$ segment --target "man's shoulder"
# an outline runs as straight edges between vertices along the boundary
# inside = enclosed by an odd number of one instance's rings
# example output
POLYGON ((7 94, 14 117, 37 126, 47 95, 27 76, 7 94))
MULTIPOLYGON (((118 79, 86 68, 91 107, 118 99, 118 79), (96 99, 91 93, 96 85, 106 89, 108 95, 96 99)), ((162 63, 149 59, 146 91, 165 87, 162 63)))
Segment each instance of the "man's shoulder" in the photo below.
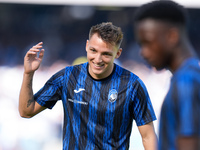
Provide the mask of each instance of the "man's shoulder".
POLYGON ((118 65, 116 65, 116 72, 118 79, 119 77, 121 81, 122 79, 125 84, 126 81, 127 85, 140 84, 141 82, 143 83, 141 79, 134 73, 130 71, 125 68, 118 65))
POLYGON ((70 76, 72 74, 79 74, 81 72, 85 73, 85 72, 87 69, 87 63, 83 64, 81 64, 77 65, 67 66, 63 68, 56 72, 53 76, 55 78, 56 77, 57 78, 63 76, 70 76))
POLYGON ((125 79, 126 78, 130 80, 134 81, 139 78, 136 74, 125 68, 121 66, 117 65, 116 66, 116 72, 120 78, 124 78, 125 79))
POLYGON ((194 80, 200 76, 200 61, 198 59, 192 58, 190 59, 189 59, 183 63, 181 67, 176 71, 173 77, 173 80, 178 81, 184 80, 182 81, 190 80, 194 80))
POLYGON ((87 64, 89 63, 83 63, 81 64, 69 66, 67 66, 63 69, 66 71, 75 71, 73 72, 81 71, 79 72, 83 71, 82 72, 87 70, 87 64))

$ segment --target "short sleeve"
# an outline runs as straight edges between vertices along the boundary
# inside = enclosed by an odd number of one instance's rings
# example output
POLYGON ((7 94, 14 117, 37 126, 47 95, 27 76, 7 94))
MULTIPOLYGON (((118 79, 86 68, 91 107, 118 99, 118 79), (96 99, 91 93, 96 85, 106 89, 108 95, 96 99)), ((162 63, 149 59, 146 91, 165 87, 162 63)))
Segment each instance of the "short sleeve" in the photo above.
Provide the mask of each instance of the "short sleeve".
POLYGON ((34 95, 34 99, 42 106, 46 107, 50 109, 52 109, 54 105, 55 105, 57 101, 61 99, 62 87, 63 79, 63 75, 65 70, 63 69, 52 76, 38 92, 34 95))
POLYGON ((146 124, 155 120, 156 120, 156 117, 154 111, 149 95, 145 86, 141 79, 138 78, 134 86, 133 87, 133 93, 135 93, 132 97, 132 101, 133 101, 132 105, 133 109, 133 116, 136 122, 137 126, 145 125, 146 124))

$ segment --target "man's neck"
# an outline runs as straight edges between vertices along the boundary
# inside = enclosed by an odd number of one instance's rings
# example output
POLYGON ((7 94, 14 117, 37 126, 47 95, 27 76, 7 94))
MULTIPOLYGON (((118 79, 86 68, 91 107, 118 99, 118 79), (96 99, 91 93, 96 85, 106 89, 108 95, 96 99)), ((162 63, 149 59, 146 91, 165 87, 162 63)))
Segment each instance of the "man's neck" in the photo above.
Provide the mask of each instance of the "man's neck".
POLYGON ((169 66, 169 69, 172 73, 173 74, 182 64, 185 60, 191 57, 195 57, 197 55, 194 52, 193 47, 188 44, 183 44, 185 45, 181 46, 175 50, 173 50, 177 52, 174 53, 174 57, 173 55, 171 62, 169 66))

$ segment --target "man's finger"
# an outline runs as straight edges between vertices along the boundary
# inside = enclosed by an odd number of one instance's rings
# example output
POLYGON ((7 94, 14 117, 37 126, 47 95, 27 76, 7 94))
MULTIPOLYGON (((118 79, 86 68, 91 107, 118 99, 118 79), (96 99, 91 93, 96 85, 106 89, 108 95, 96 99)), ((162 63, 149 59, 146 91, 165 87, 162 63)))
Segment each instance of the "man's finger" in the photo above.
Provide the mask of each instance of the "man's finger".
POLYGON ((42 59, 44 55, 44 49, 41 49, 41 50, 39 54, 39 59, 42 59))
POLYGON ((39 43, 33 46, 32 48, 42 48, 42 46, 43 42, 39 42, 39 43))

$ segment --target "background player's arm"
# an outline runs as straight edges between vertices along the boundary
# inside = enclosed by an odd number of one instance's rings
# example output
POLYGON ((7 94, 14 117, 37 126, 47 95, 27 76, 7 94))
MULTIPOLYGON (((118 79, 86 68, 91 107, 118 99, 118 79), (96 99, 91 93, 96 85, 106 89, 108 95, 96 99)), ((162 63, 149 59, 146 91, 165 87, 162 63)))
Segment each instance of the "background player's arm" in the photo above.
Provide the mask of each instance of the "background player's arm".
POLYGON ((179 150, 199 150, 200 148, 200 137, 196 136, 197 137, 193 136, 194 137, 190 136, 192 137, 178 137, 177 141, 178 149, 179 150))
POLYGON ((44 53, 44 49, 42 49, 42 42, 39 43, 31 48, 26 54, 24 58, 24 71, 23 80, 20 92, 19 99, 19 110, 20 116, 27 118, 29 118, 35 115, 45 109, 45 107, 43 107, 37 103, 34 99, 32 87, 32 82, 34 73, 39 67, 41 63, 44 53), (39 55, 39 57, 37 57, 37 53, 40 52, 39 55), (41 48, 41 51, 40 50, 41 48))
POLYGON ((153 122, 151 122, 145 125, 139 126, 138 127, 138 128, 142 138, 143 145, 145 149, 146 150, 156 150, 157 148, 157 137, 155 133, 153 122))

